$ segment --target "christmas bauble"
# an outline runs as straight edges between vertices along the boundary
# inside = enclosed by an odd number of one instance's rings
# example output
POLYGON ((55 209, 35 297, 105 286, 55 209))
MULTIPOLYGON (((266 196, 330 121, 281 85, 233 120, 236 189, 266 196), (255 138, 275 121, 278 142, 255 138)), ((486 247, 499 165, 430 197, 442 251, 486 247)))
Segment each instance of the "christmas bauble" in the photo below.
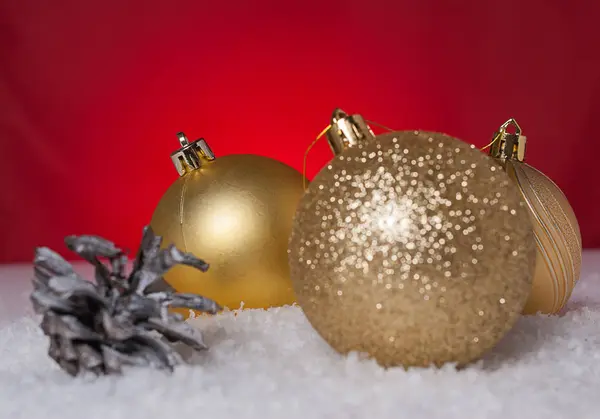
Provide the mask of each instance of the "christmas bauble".
POLYGON ((490 150, 490 155, 498 159, 517 186, 526 202, 534 228, 537 250, 536 267, 531 295, 524 309, 524 314, 534 314, 538 312, 549 314, 557 313, 565 306, 579 278, 581 266, 582 248, 581 236, 576 216, 566 197, 557 185, 540 171, 523 162, 525 155, 526 137, 522 135, 520 127, 514 119, 509 119, 495 134, 490 150), (514 127, 514 134, 507 131, 508 127, 514 127))
POLYGON ((316 175, 298 206, 288 249, 291 275, 298 301, 311 324, 332 347, 341 353, 356 351, 367 354, 384 366, 430 366, 453 362, 461 365, 477 359, 503 336, 517 320, 529 295, 535 262, 535 246, 532 227, 523 199, 510 178, 494 160, 460 140, 438 133, 410 131, 378 135, 374 141, 361 142, 342 151, 316 175))
POLYGON ((163 237, 165 245, 172 243, 183 250, 199 255, 211 265, 206 274, 187 267, 176 267, 166 275, 165 281, 178 291, 200 294, 216 301, 225 308, 236 309, 242 305, 246 308, 265 308, 295 303, 295 299, 289 276, 286 249, 296 205, 303 194, 302 175, 294 169, 273 159, 255 155, 231 155, 215 158, 205 141, 201 139, 190 143, 183 134, 179 134, 182 148, 171 156, 180 176, 166 192, 156 207, 150 224, 155 233, 163 237))

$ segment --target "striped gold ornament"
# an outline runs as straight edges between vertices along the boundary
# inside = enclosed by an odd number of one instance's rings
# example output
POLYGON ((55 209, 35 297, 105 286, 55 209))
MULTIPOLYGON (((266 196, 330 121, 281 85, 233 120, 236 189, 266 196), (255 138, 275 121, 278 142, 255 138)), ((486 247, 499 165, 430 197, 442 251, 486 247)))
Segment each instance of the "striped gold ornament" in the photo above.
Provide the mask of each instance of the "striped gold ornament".
POLYGON ((490 149, 490 155, 499 160, 509 175, 516 183, 529 208, 530 217, 533 223, 537 248, 536 267, 531 294, 524 309, 524 314, 534 314, 538 312, 549 314, 555 314, 565 306, 580 276, 582 249, 580 229, 573 210, 564 194, 554 182, 540 171, 523 162, 525 154, 526 137, 522 135, 521 128, 514 119, 510 119, 501 126, 494 136, 490 149), (510 126, 514 127, 514 134, 507 131, 510 126))

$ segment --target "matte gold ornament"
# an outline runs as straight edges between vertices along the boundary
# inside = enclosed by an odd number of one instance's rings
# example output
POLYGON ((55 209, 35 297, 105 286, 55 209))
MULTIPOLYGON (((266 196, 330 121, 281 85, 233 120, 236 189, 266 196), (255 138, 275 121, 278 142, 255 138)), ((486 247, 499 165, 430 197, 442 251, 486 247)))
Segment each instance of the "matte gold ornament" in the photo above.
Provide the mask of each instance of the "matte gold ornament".
MULTIPOLYGON (((335 158, 317 174, 298 205, 288 251, 292 279, 298 302, 312 325, 331 346, 342 354, 355 351, 367 354, 384 366, 439 366, 450 361, 462 365, 475 360, 498 342, 517 320, 529 295, 535 262, 535 246, 532 226, 522 197, 510 178, 494 160, 460 140, 439 133, 406 131, 386 133, 369 140, 369 131, 362 136, 367 140, 339 150, 335 158)), ((329 139, 343 133, 334 120, 329 139)), ((346 119, 351 135, 363 129, 346 119)))
POLYGON ((178 133, 181 148, 172 154, 172 160, 180 176, 168 189, 158 204, 151 220, 151 228, 164 239, 165 244, 173 243, 180 249, 200 255, 211 265, 208 272, 199 274, 196 270, 185 267, 176 267, 166 275, 165 279, 176 291, 199 294, 218 302, 221 306, 236 310, 243 303, 243 308, 266 308, 295 303, 295 298, 289 276, 286 249, 296 205, 303 194, 303 178, 298 171, 276 160, 256 155, 232 155, 216 158, 204 139, 189 142, 184 133, 178 133))
POLYGON ((536 267, 531 295, 524 309, 524 314, 533 314, 540 312, 548 314, 557 313, 565 306, 580 276, 582 249, 580 229, 573 210, 564 194, 552 180, 536 169, 524 162, 526 139, 522 134, 521 128, 514 119, 510 119, 500 127, 491 144, 490 155, 498 160, 518 187, 527 204, 534 229, 537 250, 536 267), (507 131, 512 126, 515 130, 514 134, 507 131))

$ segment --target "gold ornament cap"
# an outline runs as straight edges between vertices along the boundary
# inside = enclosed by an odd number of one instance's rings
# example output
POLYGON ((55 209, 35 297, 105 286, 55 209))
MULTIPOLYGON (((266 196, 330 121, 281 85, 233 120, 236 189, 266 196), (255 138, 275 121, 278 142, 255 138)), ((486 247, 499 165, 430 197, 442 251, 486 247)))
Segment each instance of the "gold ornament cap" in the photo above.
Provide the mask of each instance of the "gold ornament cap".
POLYGON ((359 143, 373 141, 375 136, 363 117, 359 114, 349 115, 338 107, 333 113, 331 120, 331 127, 327 133, 328 142, 333 153, 337 156, 346 149, 359 143))
POLYGON ((511 160, 524 161, 526 141, 526 137, 522 135, 522 131, 521 128, 514 118, 512 118, 502 124, 498 131, 494 134, 489 153, 491 157, 499 159, 502 161, 511 160), (513 133, 508 132, 509 127, 514 127, 515 132, 513 133))
POLYGON ((187 137, 183 132, 178 132, 177 136, 179 140, 181 148, 171 154, 172 161, 176 169, 180 176, 183 176, 191 171, 199 169, 204 163, 215 159, 215 156, 208 144, 203 138, 190 142, 187 137))

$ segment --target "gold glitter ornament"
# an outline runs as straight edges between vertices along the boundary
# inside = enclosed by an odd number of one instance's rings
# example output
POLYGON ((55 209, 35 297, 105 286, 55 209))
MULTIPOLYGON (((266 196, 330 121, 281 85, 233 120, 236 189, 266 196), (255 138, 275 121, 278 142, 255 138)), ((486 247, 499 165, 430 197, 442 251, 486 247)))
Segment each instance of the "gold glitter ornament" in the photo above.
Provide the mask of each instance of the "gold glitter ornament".
POLYGON ((531 295, 524 309, 524 314, 534 314, 538 312, 549 314, 557 313, 565 306, 580 276, 582 249, 580 229, 573 210, 564 194, 552 180, 536 169, 524 162, 526 139, 522 134, 521 128, 514 119, 508 119, 495 134, 490 149, 490 155, 497 159, 517 186, 527 204, 534 229, 537 250, 536 267, 531 295), (507 132, 510 127, 514 128, 514 133, 507 132))
POLYGON ((355 351, 367 354, 383 366, 440 366, 448 361, 462 365, 477 359, 498 342, 517 320, 529 295, 535 262, 535 246, 531 222, 520 193, 508 176, 494 160, 460 140, 438 133, 407 131, 387 133, 339 151, 336 157, 316 175, 298 206, 288 249, 292 280, 298 301, 311 324, 332 347, 342 354, 355 351))
POLYGON ((172 243, 183 250, 202 256, 211 266, 205 274, 184 266, 177 267, 167 273, 164 280, 178 291, 200 294, 216 301, 225 308, 236 309, 243 303, 244 308, 267 308, 295 303, 295 298, 289 276, 286 249, 296 205, 303 194, 302 175, 294 169, 273 159, 250 154, 230 155, 216 158, 203 138, 190 143, 183 133, 178 133, 181 148, 172 154, 172 160, 180 176, 163 195, 153 214, 151 226, 155 233, 163 237, 165 245, 172 243))

